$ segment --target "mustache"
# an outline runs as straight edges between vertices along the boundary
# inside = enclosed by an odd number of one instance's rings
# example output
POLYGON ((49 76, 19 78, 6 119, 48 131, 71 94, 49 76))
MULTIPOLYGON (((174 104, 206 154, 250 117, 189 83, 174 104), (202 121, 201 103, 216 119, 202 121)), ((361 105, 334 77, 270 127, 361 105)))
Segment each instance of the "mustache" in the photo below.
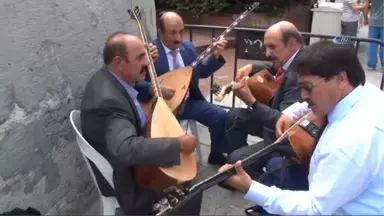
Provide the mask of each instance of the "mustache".
POLYGON ((172 43, 176 45, 181 43, 181 41, 175 41, 172 43))
POLYGON ((305 100, 308 104, 308 108, 309 107, 314 105, 314 102, 309 99, 305 99, 305 100))
POLYGON ((148 66, 143 66, 141 70, 140 69, 140 74, 142 74, 147 73, 149 69, 148 70, 148 66))
POLYGON ((271 57, 267 57, 266 61, 273 61, 278 59, 275 57, 269 56, 271 57))

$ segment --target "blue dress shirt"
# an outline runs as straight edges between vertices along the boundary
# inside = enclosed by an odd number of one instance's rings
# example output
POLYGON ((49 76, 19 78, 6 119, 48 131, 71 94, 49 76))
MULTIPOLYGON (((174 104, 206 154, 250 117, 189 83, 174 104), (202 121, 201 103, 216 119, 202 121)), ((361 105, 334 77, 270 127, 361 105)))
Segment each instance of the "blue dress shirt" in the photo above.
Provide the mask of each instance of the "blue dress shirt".
POLYGON ((146 117, 144 112, 137 98, 138 92, 131 86, 124 81, 114 73, 110 71, 110 73, 114 75, 114 76, 126 90, 129 95, 133 101, 138 112, 140 117, 141 123, 141 127, 143 127, 146 121, 146 117))
POLYGON ((245 197, 263 208, 270 213, 284 215, 384 215, 384 98, 384 94, 379 88, 368 83, 354 89, 350 94, 340 101, 328 115, 328 125, 324 131, 311 158, 309 176, 309 191, 294 191, 282 190, 274 186, 268 187, 257 182, 253 181, 245 197))

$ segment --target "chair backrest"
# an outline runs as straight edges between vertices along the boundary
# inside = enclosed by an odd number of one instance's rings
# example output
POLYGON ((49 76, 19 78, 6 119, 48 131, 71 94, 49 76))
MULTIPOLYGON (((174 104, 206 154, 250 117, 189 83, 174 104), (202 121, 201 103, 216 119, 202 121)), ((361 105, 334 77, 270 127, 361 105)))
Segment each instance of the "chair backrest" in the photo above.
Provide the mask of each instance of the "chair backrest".
MULTIPOLYGON (((79 147, 83 155, 84 156, 93 162, 99 170, 100 172, 103 176, 108 182, 113 189, 115 189, 113 181, 113 169, 109 162, 98 152, 85 140, 82 134, 81 130, 80 111, 78 110, 73 110, 70 114, 70 121, 74 130, 76 133, 76 139, 79 147)), ((87 165, 90 171, 95 182, 97 183, 95 176, 91 167, 88 160, 86 160, 87 165)))

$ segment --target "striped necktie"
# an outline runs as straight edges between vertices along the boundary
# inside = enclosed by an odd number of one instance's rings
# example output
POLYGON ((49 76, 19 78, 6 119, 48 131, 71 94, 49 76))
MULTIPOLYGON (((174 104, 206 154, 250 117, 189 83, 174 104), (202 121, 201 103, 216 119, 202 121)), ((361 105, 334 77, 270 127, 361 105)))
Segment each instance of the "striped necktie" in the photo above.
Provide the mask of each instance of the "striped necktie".
MULTIPOLYGON (((177 69, 182 67, 182 66, 178 60, 178 56, 179 50, 177 49, 175 50, 171 50, 170 53, 172 55, 173 59, 173 70, 177 69)), ((184 111, 187 99, 188 99, 190 94, 189 87, 188 89, 185 96, 183 101, 181 105, 180 104, 179 113, 180 114, 184 111)))

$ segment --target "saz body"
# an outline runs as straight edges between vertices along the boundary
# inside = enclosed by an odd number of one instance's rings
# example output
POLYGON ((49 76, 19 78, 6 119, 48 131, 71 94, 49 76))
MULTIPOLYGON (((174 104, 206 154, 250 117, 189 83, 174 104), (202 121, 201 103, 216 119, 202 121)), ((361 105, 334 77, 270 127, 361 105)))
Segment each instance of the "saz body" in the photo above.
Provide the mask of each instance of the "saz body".
MULTIPOLYGON (((163 167, 140 165, 136 165, 134 168, 135 177, 138 185, 142 187, 160 191, 171 186, 176 186, 195 178, 197 174, 197 165, 196 156, 193 152, 189 154, 180 153, 180 165, 169 167, 163 167)), ((178 121, 165 102, 162 96, 154 65, 147 46, 146 54, 150 64, 148 68, 151 79, 151 82, 154 87, 156 99, 150 108, 151 119, 148 126, 148 137, 152 138, 167 137, 177 137, 183 135, 184 132, 178 121)), ((145 35, 140 21, 141 17, 141 13, 140 8, 136 6, 134 10, 128 10, 128 12, 131 16, 137 23, 142 40, 145 44, 149 44, 145 35)))

